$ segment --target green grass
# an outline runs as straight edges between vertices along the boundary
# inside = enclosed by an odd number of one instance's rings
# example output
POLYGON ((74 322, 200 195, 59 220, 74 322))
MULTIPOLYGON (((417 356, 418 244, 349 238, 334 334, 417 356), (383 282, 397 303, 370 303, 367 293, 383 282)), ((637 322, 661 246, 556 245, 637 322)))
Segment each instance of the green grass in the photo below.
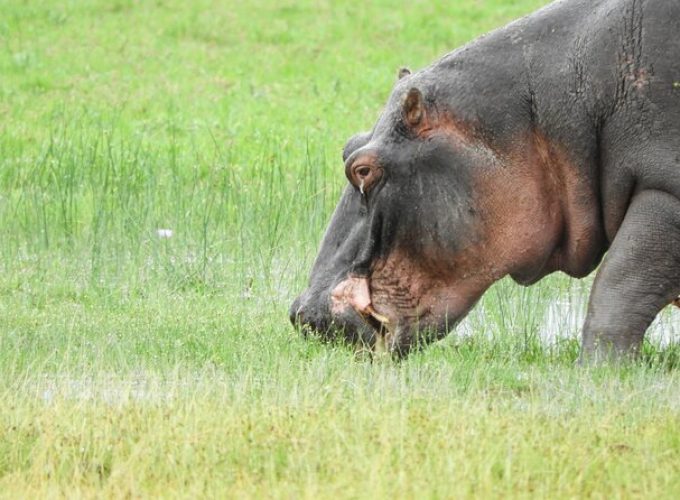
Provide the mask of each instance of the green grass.
POLYGON ((546 3, 540 0, 470 0, 454 2, 297 2, 118 1, 0 2, 0 497, 254 497, 676 497, 680 491, 680 383, 678 346, 659 339, 677 339, 674 311, 665 312, 639 364, 585 369, 573 366, 578 352, 578 330, 589 283, 556 276, 528 289, 503 281, 490 290, 457 334, 401 363, 360 361, 346 348, 304 340, 288 325, 287 305, 303 287, 321 235, 345 181, 339 152, 348 136, 372 126, 402 64, 419 69, 456 46, 546 3), (159 238, 158 229, 172 229, 172 238, 159 238))

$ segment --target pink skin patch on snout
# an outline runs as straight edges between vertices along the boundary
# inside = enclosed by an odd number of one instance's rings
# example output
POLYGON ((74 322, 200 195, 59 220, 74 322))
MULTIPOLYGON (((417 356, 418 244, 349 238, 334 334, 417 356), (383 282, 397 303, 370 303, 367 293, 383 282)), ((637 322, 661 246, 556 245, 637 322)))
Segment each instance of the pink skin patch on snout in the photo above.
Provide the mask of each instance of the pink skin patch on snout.
POLYGON ((360 314, 365 315, 369 314, 369 310, 371 303, 368 278, 350 277, 336 285, 331 294, 331 310, 333 314, 340 314, 350 307, 354 309, 360 314))
POLYGON ((333 314, 342 314, 348 307, 352 307, 356 312, 365 317, 370 316, 375 320, 384 325, 390 323, 388 318, 376 312, 372 305, 370 294, 368 278, 354 277, 350 277, 337 285, 331 293, 331 310, 333 314))

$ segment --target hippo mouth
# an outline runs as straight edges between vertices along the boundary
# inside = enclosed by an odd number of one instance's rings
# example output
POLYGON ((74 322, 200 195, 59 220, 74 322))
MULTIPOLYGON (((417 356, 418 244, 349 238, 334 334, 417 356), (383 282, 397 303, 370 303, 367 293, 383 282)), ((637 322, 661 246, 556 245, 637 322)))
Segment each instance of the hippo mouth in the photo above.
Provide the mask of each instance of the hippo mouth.
MULTIPOLYGON (((364 352, 372 349, 377 340, 376 336, 381 332, 381 323, 370 316, 366 318, 355 309, 347 304, 343 307, 339 307, 339 301, 334 299, 331 294, 333 287, 324 291, 314 290, 307 290, 295 299, 289 309, 289 317, 292 324, 305 339, 313 337, 325 343, 337 343, 353 347, 358 352, 364 352)), ((387 320, 384 316, 377 315, 383 320, 387 320)))
MULTIPOLYGON (((397 359, 405 357, 413 349, 441 338, 454 328, 467 313, 476 301, 466 303, 464 307, 457 307, 453 310, 441 310, 441 304, 437 304, 438 300, 431 297, 421 297, 420 305, 406 311, 397 309, 394 302, 381 295, 379 304, 374 304, 371 291, 371 280, 367 277, 350 276, 335 286, 331 293, 331 314, 339 316, 351 311, 361 318, 373 331, 372 344, 360 348, 369 347, 371 354, 376 355, 387 353, 397 359)), ((450 303, 450 297, 445 292, 439 296, 440 301, 450 303)))

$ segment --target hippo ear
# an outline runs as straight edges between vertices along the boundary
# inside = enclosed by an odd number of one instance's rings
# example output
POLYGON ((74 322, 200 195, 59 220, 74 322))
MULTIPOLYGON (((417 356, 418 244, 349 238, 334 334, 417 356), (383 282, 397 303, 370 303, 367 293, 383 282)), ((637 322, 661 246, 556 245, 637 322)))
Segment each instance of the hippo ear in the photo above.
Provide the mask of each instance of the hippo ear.
POLYGON ((411 75, 411 70, 407 67, 401 67, 398 72, 398 79, 400 80, 407 76, 411 75))
POLYGON ((424 107, 422 93, 416 88, 414 87, 409 90, 404 99, 402 112, 406 123, 412 127, 417 126, 423 118, 424 114, 424 107))

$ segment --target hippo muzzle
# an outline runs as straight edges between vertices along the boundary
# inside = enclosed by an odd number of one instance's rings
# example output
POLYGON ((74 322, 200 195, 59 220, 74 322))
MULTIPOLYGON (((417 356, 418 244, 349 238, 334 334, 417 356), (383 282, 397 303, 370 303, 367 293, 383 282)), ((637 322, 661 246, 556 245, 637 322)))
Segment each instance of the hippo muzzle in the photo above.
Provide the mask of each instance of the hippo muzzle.
POLYGON ((311 334, 316 336, 324 341, 345 343, 355 346, 359 349, 372 348, 376 341, 376 329, 371 323, 365 320, 361 314, 352 307, 348 305, 341 307, 328 291, 314 294, 309 288, 296 298, 291 305, 289 311, 289 317, 292 324, 306 337, 311 334))

